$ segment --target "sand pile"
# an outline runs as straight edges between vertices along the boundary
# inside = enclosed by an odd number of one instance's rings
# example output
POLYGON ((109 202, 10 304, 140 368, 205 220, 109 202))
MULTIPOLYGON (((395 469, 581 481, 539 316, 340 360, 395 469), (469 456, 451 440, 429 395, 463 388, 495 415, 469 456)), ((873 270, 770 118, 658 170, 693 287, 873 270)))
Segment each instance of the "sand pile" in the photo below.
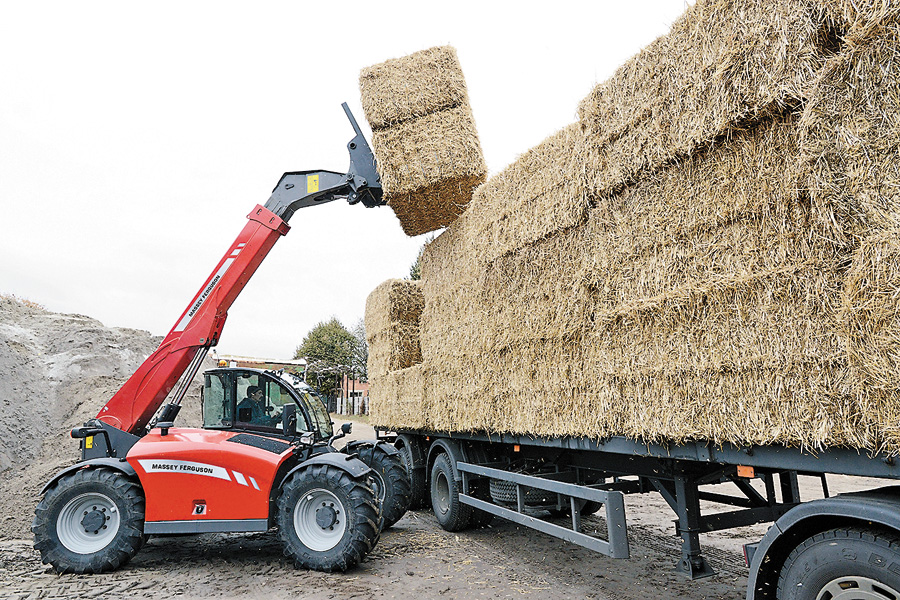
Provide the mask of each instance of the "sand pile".
POLYGON ((420 322, 421 365, 392 372, 392 384, 373 388, 373 413, 383 426, 453 431, 480 430, 547 435, 625 436, 648 441, 708 440, 715 443, 844 446, 899 453, 900 292, 900 206, 897 171, 900 110, 899 13, 882 5, 819 1, 707 0, 690 7, 668 34, 644 49, 581 102, 579 123, 565 127, 478 188, 467 210, 424 250, 421 267, 425 305, 420 322))
MULTIPOLYGON (((155 350, 162 339, 140 330, 108 327, 86 316, 53 313, 7 297, 0 297, 0 386, 5 392, 0 408, 0 491, 5 507, 0 525, 0 538, 30 538, 29 527, 40 489, 56 471, 79 459, 78 441, 69 438, 68 431, 95 415, 147 356, 155 350)), ((196 390, 185 400, 179 424, 199 425, 199 395, 196 390)))
POLYGON ((451 46, 432 48, 366 68, 360 74, 360 89, 364 113, 373 130, 372 144, 385 198, 396 214, 405 233, 413 237, 449 225, 465 208, 475 187, 484 181, 487 172, 476 129, 461 68, 455 51, 451 46))

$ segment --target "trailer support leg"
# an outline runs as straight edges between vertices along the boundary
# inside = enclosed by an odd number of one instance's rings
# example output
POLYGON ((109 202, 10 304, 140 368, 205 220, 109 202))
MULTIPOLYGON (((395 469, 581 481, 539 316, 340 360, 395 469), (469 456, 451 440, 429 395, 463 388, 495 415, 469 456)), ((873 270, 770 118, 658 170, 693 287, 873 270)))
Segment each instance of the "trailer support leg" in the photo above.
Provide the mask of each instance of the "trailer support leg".
POLYGON ((716 571, 710 566, 702 555, 699 537, 701 526, 701 516, 699 500, 699 490, 696 482, 683 475, 675 476, 675 489, 676 509, 679 525, 679 533, 682 539, 682 557, 676 570, 693 580, 715 575, 716 571))

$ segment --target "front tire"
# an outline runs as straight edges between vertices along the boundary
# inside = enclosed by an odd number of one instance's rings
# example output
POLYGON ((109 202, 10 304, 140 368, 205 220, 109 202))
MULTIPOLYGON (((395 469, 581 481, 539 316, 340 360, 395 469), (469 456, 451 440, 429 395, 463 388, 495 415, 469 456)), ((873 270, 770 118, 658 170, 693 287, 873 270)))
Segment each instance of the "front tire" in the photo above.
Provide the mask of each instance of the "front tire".
POLYGON ((790 553, 782 569, 778 584, 778 599, 783 600, 885 600, 900 598, 900 575, 889 567, 900 563, 900 536, 866 528, 846 528, 827 531, 808 538, 790 553))
POLYGON ((407 511, 410 507, 411 499, 410 481, 399 455, 389 454, 378 445, 359 448, 358 453, 359 459, 373 470, 373 474, 378 480, 378 489, 384 523, 382 528, 387 529, 397 522, 407 511))
POLYGON ((284 545, 284 554, 294 559, 295 566, 326 572, 345 571, 357 565, 377 543, 379 537, 378 514, 374 493, 364 480, 352 478, 347 472, 329 465, 314 465, 293 475, 284 485, 277 502, 276 522, 278 527, 278 535, 284 545))
POLYGON ((120 472, 107 469, 83 469, 63 477, 48 490, 36 508, 32 528, 35 538, 34 546, 41 554, 42 562, 51 564, 58 573, 94 574, 113 570, 127 563, 141 548, 145 539, 143 532, 145 500, 140 486, 120 472))

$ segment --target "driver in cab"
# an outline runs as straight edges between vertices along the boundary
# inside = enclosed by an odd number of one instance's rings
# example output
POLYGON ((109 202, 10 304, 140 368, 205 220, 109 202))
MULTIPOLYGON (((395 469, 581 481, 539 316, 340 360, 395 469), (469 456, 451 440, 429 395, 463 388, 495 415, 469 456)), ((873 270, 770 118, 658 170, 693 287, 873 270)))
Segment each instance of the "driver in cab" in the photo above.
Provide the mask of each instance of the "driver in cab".
POLYGON ((247 390, 247 397, 237 404, 238 419, 240 422, 269 427, 274 426, 281 420, 277 417, 270 416, 266 413, 272 408, 265 406, 265 399, 263 390, 259 387, 255 386, 249 386, 247 390))

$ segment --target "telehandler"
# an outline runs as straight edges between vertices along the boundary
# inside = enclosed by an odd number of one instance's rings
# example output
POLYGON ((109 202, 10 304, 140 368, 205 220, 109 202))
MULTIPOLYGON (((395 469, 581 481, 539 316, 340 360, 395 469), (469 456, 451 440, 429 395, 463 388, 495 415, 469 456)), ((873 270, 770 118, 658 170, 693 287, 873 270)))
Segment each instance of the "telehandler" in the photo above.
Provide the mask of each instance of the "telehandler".
POLYGON ((96 573, 119 568, 137 553, 148 535, 233 532, 261 532, 276 527, 285 552, 298 566, 324 571, 344 571, 356 565, 377 543, 381 527, 397 521, 409 505, 410 493, 408 477, 393 446, 376 441, 351 443, 340 453, 331 443, 351 430, 347 423, 337 435, 322 403, 277 373, 247 369, 214 369, 205 373, 203 391, 203 429, 180 428, 173 425, 188 387, 211 347, 217 344, 230 306, 278 239, 289 231, 288 221, 298 209, 342 199, 371 208, 385 204, 372 151, 346 103, 342 106, 356 134, 348 144, 350 164, 347 174, 321 170, 284 173, 264 207, 257 204, 248 215, 250 219, 159 346, 90 422, 71 431, 72 438, 80 439, 81 460, 56 474, 45 486, 32 523, 36 550, 57 572, 96 573))

